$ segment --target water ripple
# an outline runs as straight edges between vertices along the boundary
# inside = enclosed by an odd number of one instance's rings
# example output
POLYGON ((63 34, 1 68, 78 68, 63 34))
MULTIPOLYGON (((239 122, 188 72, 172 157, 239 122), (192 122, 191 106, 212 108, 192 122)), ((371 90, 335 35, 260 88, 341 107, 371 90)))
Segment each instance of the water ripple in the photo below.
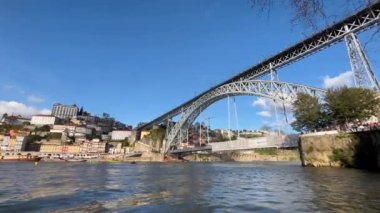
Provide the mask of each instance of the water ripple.
POLYGON ((36 167, 30 163, 1 163, 0 168, 0 212, 153 212, 380 212, 380 174, 351 169, 303 168, 296 164, 276 163, 194 163, 178 164, 142 163, 133 165, 120 163, 114 164, 88 164, 84 163, 66 164, 42 163, 36 167))

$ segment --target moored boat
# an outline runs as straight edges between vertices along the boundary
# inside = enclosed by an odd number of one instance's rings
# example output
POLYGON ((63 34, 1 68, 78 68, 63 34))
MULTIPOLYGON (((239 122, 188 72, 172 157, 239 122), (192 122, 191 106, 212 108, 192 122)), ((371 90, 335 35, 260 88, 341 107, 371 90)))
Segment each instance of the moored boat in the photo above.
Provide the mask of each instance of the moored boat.
POLYGON ((66 162, 85 162, 88 160, 84 159, 66 159, 66 162))
POLYGON ((43 158, 41 157, 35 156, 35 157, 19 158, 2 158, 1 157, 0 162, 38 162, 43 158))
POLYGON ((128 152, 130 153, 126 153, 125 156, 126 157, 141 157, 142 155, 142 153, 140 152, 128 152))

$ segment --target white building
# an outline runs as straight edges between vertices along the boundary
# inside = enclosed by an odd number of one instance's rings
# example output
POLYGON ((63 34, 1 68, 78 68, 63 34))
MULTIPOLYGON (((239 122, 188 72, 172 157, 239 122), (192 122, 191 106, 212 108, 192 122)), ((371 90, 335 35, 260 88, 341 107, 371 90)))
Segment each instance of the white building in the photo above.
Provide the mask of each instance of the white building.
POLYGON ((76 133, 81 133, 87 135, 91 135, 92 133, 92 129, 84 127, 76 127, 75 130, 76 133))
POLYGON ((22 136, 17 136, 14 138, 15 137, 5 136, 2 139, 1 145, 0 149, 6 151, 23 151, 25 150, 26 142, 26 137, 22 136))
POLYGON ((26 137, 22 136, 18 136, 17 135, 16 140, 14 147, 14 151, 25 151, 26 143, 27 140, 26 137))
POLYGON ((66 135, 71 137, 75 135, 75 126, 63 125, 54 125, 52 129, 51 128, 50 133, 59 133, 66 134, 66 135))
POLYGON ((129 138, 131 135, 132 131, 124 130, 114 130, 113 132, 112 130, 111 136, 111 140, 116 141, 120 140, 124 140, 125 138, 129 138))
POLYGON ((53 105, 52 114, 52 115, 63 119, 68 118, 72 118, 77 116, 78 111, 78 107, 75 105, 63 105, 58 103, 53 105))
POLYGON ((111 138, 111 136, 107 134, 102 134, 101 137, 102 141, 109 141, 111 138))
POLYGON ((56 117, 49 115, 33 115, 30 122, 33 125, 41 126, 46 125, 54 125, 56 122, 56 117))

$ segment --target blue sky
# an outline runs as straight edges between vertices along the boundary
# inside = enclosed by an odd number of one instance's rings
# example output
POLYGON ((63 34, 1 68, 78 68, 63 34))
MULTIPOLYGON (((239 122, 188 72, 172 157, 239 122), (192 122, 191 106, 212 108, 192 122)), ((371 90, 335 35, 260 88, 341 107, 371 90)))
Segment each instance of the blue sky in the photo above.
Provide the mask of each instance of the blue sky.
MULTIPOLYGON (((248 0, 231 1, 225 0, 164 1, 116 0, 67 0, 63 1, 37 0, 33 1, 21 0, 0 0, 0 7, 0 112, 33 114, 48 111, 53 103, 76 104, 95 114, 108 113, 125 123, 135 125, 141 121, 149 121, 212 86, 242 71, 304 38, 311 30, 300 25, 291 25, 292 11, 288 8, 278 4, 272 9, 270 16, 260 15, 252 8, 248 0)), ((341 43, 278 71, 280 80, 323 87, 324 80, 333 78, 350 70, 345 44, 341 43)), ((256 97, 236 97, 240 128, 258 128, 265 123, 273 125, 274 119, 261 111, 270 111, 269 102, 258 104, 256 97)), ((212 127, 217 128, 227 128, 227 102, 223 99, 205 111, 201 118, 212 117, 212 127)), ((380 70, 378 39, 376 38, 366 46, 375 72, 380 70)), ((359 35, 364 44, 369 38, 371 30, 359 35)), ((340 4, 331 5, 330 11, 335 11, 340 4)))

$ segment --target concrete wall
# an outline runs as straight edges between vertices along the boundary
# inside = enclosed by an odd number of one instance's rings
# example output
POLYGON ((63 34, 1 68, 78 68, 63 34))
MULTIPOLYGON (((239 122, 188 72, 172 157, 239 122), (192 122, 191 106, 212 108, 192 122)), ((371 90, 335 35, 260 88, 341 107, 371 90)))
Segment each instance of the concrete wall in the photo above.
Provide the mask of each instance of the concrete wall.
POLYGON ((213 152, 227 151, 240 150, 247 150, 259 148, 276 147, 297 147, 297 144, 299 136, 297 135, 269 135, 265 137, 253 138, 238 138, 238 140, 231 141, 221 142, 210 143, 213 152))
POLYGON ((290 149, 292 150, 284 149, 263 149, 259 150, 251 150, 247 151, 233 152, 231 156, 232 160, 237 161, 272 161, 299 161, 299 153, 297 149, 290 149))
POLYGON ((268 148, 264 148, 266 149, 253 150, 239 151, 225 152, 205 154, 193 154, 185 156, 184 159, 191 161, 209 162, 214 161, 238 161, 242 162, 259 161, 299 161, 299 153, 297 149, 286 149, 268 148))
POLYGON ((164 160, 164 155, 160 153, 152 152, 152 147, 146 144, 140 142, 136 142, 134 147, 133 150, 134 151, 138 152, 142 152, 142 156, 140 157, 145 158, 150 160, 148 161, 153 161, 158 162, 156 161, 160 162, 164 160))
POLYGON ((378 169, 380 165, 380 131, 372 131, 370 132, 343 133, 320 135, 301 135, 299 143, 299 147, 302 164, 304 166, 310 166, 319 167, 323 166, 334 167, 350 167, 370 169, 378 169))

